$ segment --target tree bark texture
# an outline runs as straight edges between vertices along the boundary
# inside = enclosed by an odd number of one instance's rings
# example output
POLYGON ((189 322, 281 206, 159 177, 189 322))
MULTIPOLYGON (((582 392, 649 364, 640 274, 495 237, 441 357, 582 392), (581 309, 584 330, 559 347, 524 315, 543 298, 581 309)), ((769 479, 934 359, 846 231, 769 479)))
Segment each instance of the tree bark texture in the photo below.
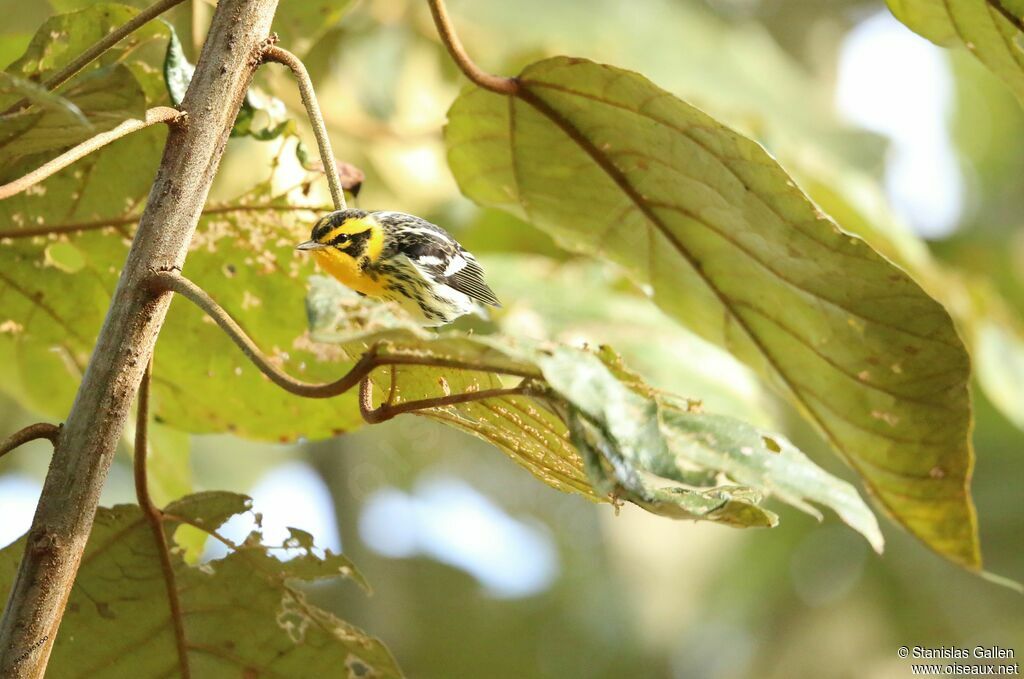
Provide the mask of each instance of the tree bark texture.
POLYGON ((172 127, 148 202, 73 406, 60 435, 26 543, 26 549, 0 625, 0 676, 7 678, 42 677, 92 525, 100 493, 130 409, 169 306, 171 294, 154 294, 142 283, 150 271, 181 268, 234 121, 268 35, 278 0, 220 0, 182 108, 188 116, 172 127))

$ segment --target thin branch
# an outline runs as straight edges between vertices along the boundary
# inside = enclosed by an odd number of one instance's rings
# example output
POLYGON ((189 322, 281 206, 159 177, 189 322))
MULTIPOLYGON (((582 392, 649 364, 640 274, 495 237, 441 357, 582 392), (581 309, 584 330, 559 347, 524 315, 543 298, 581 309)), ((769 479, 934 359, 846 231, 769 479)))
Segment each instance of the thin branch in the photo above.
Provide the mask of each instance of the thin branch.
POLYGON ((153 293, 174 292, 190 300, 216 322, 260 371, 276 384, 291 393, 308 398, 330 398, 346 392, 354 387, 376 367, 388 365, 415 365, 497 373, 528 378, 539 378, 539 373, 507 367, 417 355, 381 354, 379 345, 373 345, 363 354, 349 372, 334 382, 324 383, 311 383, 295 379, 274 366, 236 321, 205 292, 190 280, 172 271, 156 271, 151 273, 148 284, 153 293))
POLYGON ((471 60, 456 33, 447 11, 443 0, 427 0, 439 35, 450 55, 460 69, 472 82, 485 89, 499 94, 510 95, 516 95, 519 86, 517 79, 490 74, 479 67, 471 60))
MULTIPOLYGON (((39 236, 55 235, 97 230, 137 223, 141 218, 142 214, 134 214, 115 218, 83 222, 38 227, 8 231, 0 231, 0 239, 15 239, 39 236)), ((304 211, 321 212, 331 208, 308 206, 274 205, 269 204, 260 204, 256 205, 227 205, 208 207, 202 211, 201 215, 225 214, 237 212, 275 212, 304 211)))
POLYGON ((0 457, 20 446, 31 441, 41 439, 46 439, 56 446, 61 429, 60 425, 42 422, 30 425, 9 436, 0 443, 0 457))
POLYGON ((386 402, 377 408, 373 408, 373 385, 368 375, 359 383, 359 403, 361 416, 369 424, 376 424, 384 422, 402 414, 434 408, 438 408, 500 397, 527 394, 530 388, 528 379, 514 388, 498 388, 409 401, 394 405, 386 402))
MULTIPOLYGON (((42 87, 48 90, 53 90, 68 80, 89 64, 126 37, 140 28, 144 25, 164 12, 182 2, 184 0, 159 0, 152 5, 142 10, 126 23, 109 33, 91 46, 69 64, 42 83, 42 87)), ((12 113, 23 108, 29 103, 24 98, 6 110, 4 114, 12 113)))
POLYGON ((19 178, 0 187, 0 201, 24 191, 89 154, 118 139, 137 131, 159 123, 173 123, 185 115, 176 109, 160 106, 147 110, 145 120, 129 119, 112 129, 94 136, 63 153, 35 170, 19 178))
POLYGON ((264 62, 271 61, 285 65, 291 70, 297 81, 301 97, 316 138, 322 163, 327 177, 336 211, 346 209, 346 201, 329 138, 323 118, 309 74, 301 60, 289 51, 275 45, 269 45, 263 55, 264 62))
POLYGON ((191 676, 188 658, 187 641, 184 628, 181 603, 178 595, 174 570, 170 558, 169 545, 163 523, 162 513, 153 503, 149 494, 147 473, 149 396, 153 361, 151 357, 143 375, 138 392, 136 429, 134 455, 134 477, 137 500, 151 528, 161 564, 176 642, 179 664, 180 676, 187 679, 191 676))

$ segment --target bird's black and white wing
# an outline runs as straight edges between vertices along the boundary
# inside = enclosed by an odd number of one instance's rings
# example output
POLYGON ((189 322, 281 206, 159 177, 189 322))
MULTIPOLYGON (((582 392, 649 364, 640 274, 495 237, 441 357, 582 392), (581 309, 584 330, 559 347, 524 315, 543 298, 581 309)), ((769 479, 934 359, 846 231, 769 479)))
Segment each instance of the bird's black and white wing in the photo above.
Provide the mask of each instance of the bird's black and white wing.
POLYGON ((443 229, 421 219, 408 216, 416 222, 404 225, 396 244, 402 254, 426 277, 436 284, 448 287, 465 295, 477 303, 500 307, 499 301, 484 280, 484 271, 472 254, 466 251, 443 229))
POLYGON ((444 270, 441 274, 443 283, 457 290, 482 303, 496 307, 501 307, 500 302, 485 281, 483 269, 472 254, 465 251, 460 246, 456 245, 456 252, 449 260, 444 270))

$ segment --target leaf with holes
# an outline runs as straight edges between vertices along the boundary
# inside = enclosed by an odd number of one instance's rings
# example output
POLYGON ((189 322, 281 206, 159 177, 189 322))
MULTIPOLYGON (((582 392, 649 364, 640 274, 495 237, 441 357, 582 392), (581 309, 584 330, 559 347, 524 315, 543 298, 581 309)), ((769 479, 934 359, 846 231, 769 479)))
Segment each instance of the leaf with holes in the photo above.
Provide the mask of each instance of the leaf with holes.
POLYGON ((514 97, 470 88, 451 106, 446 134, 450 165, 464 193, 479 203, 510 210, 554 235, 565 248, 609 259, 625 268, 664 311, 739 357, 788 395, 855 469, 888 512, 936 551, 967 568, 980 568, 976 521, 968 487, 973 458, 970 441, 969 358, 946 310, 906 274, 819 212, 764 149, 636 74, 584 60, 557 57, 534 64, 522 71, 514 97))
POLYGON ((498 388, 504 384, 495 373, 527 378, 526 385, 542 377, 554 393, 550 398, 539 381, 525 393, 418 411, 491 442, 546 483, 560 490, 578 492, 590 497, 616 496, 666 516, 715 521, 738 527, 774 527, 778 517, 758 505, 768 494, 820 517, 807 500, 829 506, 881 551, 882 541, 874 516, 850 485, 825 473, 785 440, 730 417, 689 412, 683 400, 652 390, 608 348, 596 354, 586 350, 497 336, 466 335, 450 332, 435 336, 392 312, 388 306, 364 301, 332 279, 316 277, 308 300, 314 340, 339 344, 354 357, 377 345, 381 354, 428 357, 488 367, 486 372, 407 365, 372 372, 373 385, 393 408, 409 401, 498 388))
MULTIPOLYGON (((337 676, 345 667, 351 676, 399 677, 401 672, 382 643, 308 601, 299 585, 344 577, 360 579, 346 557, 317 549, 298 531, 281 546, 263 544, 258 530, 225 557, 195 567, 185 564, 177 550, 169 551, 170 574, 162 568, 161 546, 138 506, 122 505, 98 511, 47 667, 54 676, 87 678, 182 675, 203 676, 337 676), (284 562, 275 554, 292 557, 284 562)), ((178 525, 193 525, 212 532, 233 516, 249 512, 250 498, 228 493, 202 493, 168 505, 166 527, 169 535, 178 525)), ((6 599, 25 545, 24 537, 0 552, 0 595, 6 599)))

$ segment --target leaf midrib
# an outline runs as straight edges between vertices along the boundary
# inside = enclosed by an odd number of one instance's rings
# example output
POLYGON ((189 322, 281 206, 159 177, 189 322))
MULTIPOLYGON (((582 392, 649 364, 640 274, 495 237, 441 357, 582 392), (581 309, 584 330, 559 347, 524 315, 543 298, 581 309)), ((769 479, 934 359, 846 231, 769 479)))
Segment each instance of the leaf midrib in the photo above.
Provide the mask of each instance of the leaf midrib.
MULTIPOLYGON (((562 116, 550 105, 529 89, 533 81, 522 79, 515 95, 509 97, 510 102, 517 98, 531 106, 560 129, 590 157, 629 198, 646 218, 673 246, 716 297, 752 343, 760 352, 810 418, 821 430, 844 459, 861 477, 872 494, 894 519, 913 533, 918 534, 917 530, 908 524, 881 493, 873 478, 864 472, 857 459, 842 444, 830 428, 806 400, 788 375, 782 371, 776 358, 753 332, 746 320, 733 309, 724 293, 712 282, 698 264, 693 256, 656 214, 651 211, 642 197, 618 168, 569 121, 562 116)), ((510 104, 510 129, 514 126, 514 108, 510 104)), ((960 554, 943 554, 948 558, 960 560, 960 554)), ((977 557, 972 556, 969 564, 976 566, 977 557)), ((925 544, 935 550, 929 539, 924 539, 925 544)), ((973 519, 973 513, 967 508, 968 517, 973 519)), ((976 552, 976 546, 972 540, 971 550, 976 552)), ((513 166, 515 166, 515 151, 513 147, 513 166)), ((523 205, 524 210, 530 211, 527 205, 523 205)))

